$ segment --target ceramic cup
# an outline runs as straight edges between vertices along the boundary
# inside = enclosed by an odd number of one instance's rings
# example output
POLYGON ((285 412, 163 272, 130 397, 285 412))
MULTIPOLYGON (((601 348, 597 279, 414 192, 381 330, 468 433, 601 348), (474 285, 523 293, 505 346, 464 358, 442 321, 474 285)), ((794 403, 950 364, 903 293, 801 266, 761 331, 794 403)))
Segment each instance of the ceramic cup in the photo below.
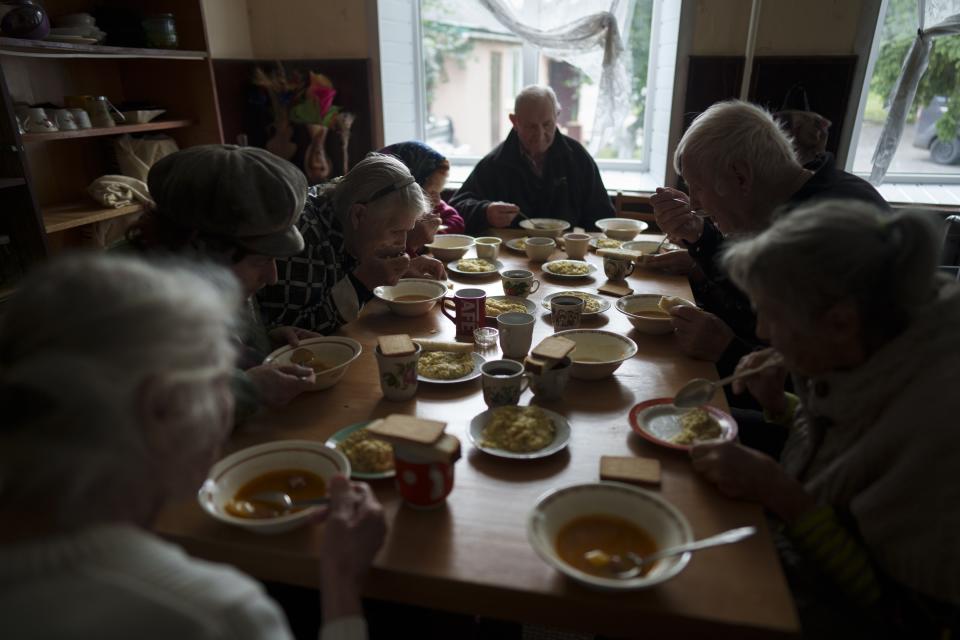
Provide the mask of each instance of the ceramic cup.
POLYGON ((539 374, 535 373, 530 373, 530 388, 536 397, 546 400, 556 400, 561 399, 570 377, 571 361, 570 357, 566 357, 551 368, 539 374))
POLYGON ((77 130, 78 126, 72 113, 69 109, 56 109, 53 114, 57 125, 61 131, 66 131, 77 130))
POLYGON ((466 337, 472 339, 476 329, 484 326, 486 317, 485 310, 486 293, 483 289, 475 288, 465 288, 456 291, 452 297, 443 297, 441 304, 441 312, 448 318, 456 324, 456 337, 466 337), (454 314, 450 313, 447 302, 452 302, 454 306, 454 314))
POLYGON ((589 249, 590 236, 583 233, 568 233, 563 236, 565 251, 570 259, 581 260, 585 257, 589 249))
POLYGON ((86 110, 82 108, 71 108, 69 110, 73 117, 77 127, 80 129, 87 129, 92 128, 92 123, 86 110))
POLYGON ((489 408, 518 404, 521 394, 529 387, 529 375, 525 372, 522 364, 513 360, 504 359, 485 362, 481 368, 483 396, 485 402, 489 408))
POLYGON ((502 243, 502 239, 495 237, 480 237, 475 239, 475 247, 478 258, 494 261, 498 258, 500 247, 502 243))
POLYGON ((501 277, 503 288, 505 295, 525 298, 531 293, 537 291, 541 281, 534 279, 534 274, 529 270, 509 270, 501 273, 501 277))
POLYGON ((606 275, 609 280, 618 281, 623 280, 634 272, 635 265, 632 261, 615 259, 616 258, 604 257, 604 270, 606 275))
POLYGON ((537 262, 543 262, 548 260, 551 256, 556 248, 556 242, 553 238, 545 237, 529 237, 526 241, 526 246, 525 251, 529 260, 537 262))
POLYGON ((24 123, 24 129, 30 133, 48 133, 58 131, 58 127, 48 116, 44 108, 34 108, 28 109, 28 115, 24 123))
POLYGON ((396 475, 395 480, 399 494, 406 504, 419 509, 431 509, 441 505, 452 490, 454 481, 454 462, 440 461, 425 453, 420 447, 408 445, 396 444, 393 446, 396 475))
POLYGON ((550 300, 551 306, 551 310, 555 332, 579 328, 585 303, 583 299, 573 296, 556 296, 550 300))
POLYGON ((380 383, 384 398, 393 401, 402 401, 410 399, 415 395, 418 385, 417 367, 422 348, 416 344, 416 350, 413 354, 401 356, 384 356, 378 345, 375 352, 379 370, 380 383))
POLYGON ((499 343, 504 356, 507 358, 523 360, 531 348, 535 317, 529 313, 509 312, 500 314, 497 318, 499 333, 499 343))

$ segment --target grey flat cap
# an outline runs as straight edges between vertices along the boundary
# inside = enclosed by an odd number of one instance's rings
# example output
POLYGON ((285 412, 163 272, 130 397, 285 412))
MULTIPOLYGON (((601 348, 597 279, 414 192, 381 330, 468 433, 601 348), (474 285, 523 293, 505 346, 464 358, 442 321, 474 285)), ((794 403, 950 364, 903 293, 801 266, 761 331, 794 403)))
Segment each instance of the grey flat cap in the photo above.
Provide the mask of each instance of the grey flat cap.
POLYGON ((181 150, 162 159, 151 168, 148 177, 148 186, 157 206, 157 213, 179 226, 205 233, 232 238, 240 246, 254 253, 276 257, 288 257, 300 253, 304 247, 304 240, 295 225, 304 207, 308 185, 305 175, 293 164, 263 149, 230 145, 202 145, 181 150))

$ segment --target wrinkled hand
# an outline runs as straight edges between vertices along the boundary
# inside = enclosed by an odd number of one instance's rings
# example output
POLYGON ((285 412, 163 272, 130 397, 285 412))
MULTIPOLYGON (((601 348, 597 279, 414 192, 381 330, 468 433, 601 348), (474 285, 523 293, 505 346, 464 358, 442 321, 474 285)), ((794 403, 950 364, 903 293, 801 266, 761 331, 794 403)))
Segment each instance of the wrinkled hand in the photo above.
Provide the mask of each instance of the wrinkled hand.
MULTIPOLYGON (((782 414, 786 410, 787 404, 784 388, 787 372, 784 366, 774 366, 751 376, 732 382, 733 393, 740 394, 748 390, 764 409, 774 415, 782 414)), ((750 353, 741 359, 736 368, 735 373, 761 366, 773 360, 778 360, 782 362, 782 356, 772 348, 768 348, 750 353)))
POLYGON ((315 372, 310 368, 292 364, 279 366, 267 365, 260 365, 247 370, 246 372, 256 388, 260 399, 263 403, 272 408, 279 408, 286 405, 297 396, 303 392, 311 390, 315 379, 315 372))
POLYGON ((718 487, 721 492, 732 498, 756 502, 775 513, 788 523, 815 507, 815 502, 797 481, 787 475, 779 464, 769 456, 731 441, 720 443, 707 443, 694 445, 690 451, 693 468, 718 487))
POLYGON ((675 334, 681 349, 686 355, 698 359, 714 362, 718 361, 734 337, 734 333, 726 323, 717 316, 693 306, 683 305, 670 309, 675 334))
POLYGON ((439 280, 445 280, 447 276, 443 263, 436 259, 428 256, 419 256, 411 260, 409 268, 403 277, 416 278, 429 278, 439 280))
POLYGON ((330 505, 318 515, 317 520, 325 522, 323 545, 320 551, 321 575, 332 584, 334 589, 342 589, 348 586, 359 588, 372 563, 374 557, 384 541, 386 530, 386 523, 382 507, 367 483, 351 482, 342 476, 331 478, 329 489, 330 505))
POLYGON ((655 269, 661 272, 673 275, 689 275, 697 265, 687 250, 676 250, 663 253, 650 255, 645 255, 643 265, 655 269))
POLYGON ((317 337, 321 337, 321 334, 311 331, 291 326, 283 326, 272 329, 267 333, 272 343, 277 346, 288 345, 292 347, 298 347, 301 340, 317 337))
POLYGON ((407 233, 407 248, 409 252, 414 253, 418 252, 423 246, 432 242, 442 221, 441 217, 434 215, 431 213, 417 219, 414 229, 407 233))
POLYGON ((519 212, 519 207, 511 203, 497 201, 489 203, 486 209, 486 216, 488 223, 491 227, 500 228, 509 227, 519 212))
POLYGON ((691 243, 696 242, 702 234, 704 224, 703 219, 693 214, 689 196, 678 190, 670 188, 657 188, 655 193, 650 198, 657 224, 665 233, 673 239, 681 239, 691 243))
POLYGON ((359 258, 359 264, 353 274, 371 291, 377 286, 386 285, 395 285, 410 267, 411 260, 404 247, 382 247, 371 252, 362 254, 359 258))

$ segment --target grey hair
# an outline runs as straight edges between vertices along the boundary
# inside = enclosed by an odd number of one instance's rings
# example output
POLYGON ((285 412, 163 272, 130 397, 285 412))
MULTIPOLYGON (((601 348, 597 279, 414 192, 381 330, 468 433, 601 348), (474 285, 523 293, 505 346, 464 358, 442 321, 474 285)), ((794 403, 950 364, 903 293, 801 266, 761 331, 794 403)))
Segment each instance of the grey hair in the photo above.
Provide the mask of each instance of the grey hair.
POLYGON ((856 300, 866 328, 877 334, 891 336, 901 331, 909 322, 914 311, 934 295, 937 279, 939 231, 931 216, 918 212, 902 212, 891 215, 868 203, 848 200, 820 201, 782 215, 772 226, 755 237, 735 243, 721 257, 722 264, 734 283, 752 297, 758 294, 774 298, 808 323, 840 301, 850 299, 856 300))
POLYGON ((205 432, 145 434, 138 406, 145 382, 161 380, 197 397, 211 388, 203 384, 230 372, 235 363, 234 324, 242 295, 230 272, 216 267, 189 267, 183 262, 168 262, 155 266, 136 258, 111 255, 79 255, 53 261, 25 278, 0 321, 0 400, 4 415, 0 431, 0 503, 29 505, 40 500, 63 528, 124 516, 117 511, 130 502, 130 491, 143 490, 142 503, 176 483, 177 469, 157 469, 151 452, 158 438, 187 443, 185 456, 216 447, 225 434, 213 424, 205 432))
POLYGON ((517 95, 515 99, 514 110, 515 115, 519 111, 522 104, 526 102, 537 102, 548 101, 553 104, 556 114, 560 112, 561 106, 557 97, 553 89, 549 86, 537 85, 529 85, 521 90, 517 95))
POLYGON ((332 200, 336 214, 341 221, 345 221, 352 205, 365 202, 381 190, 392 185, 407 185, 373 202, 370 206, 373 211, 382 211, 398 206, 405 211, 415 211, 418 217, 430 211, 432 206, 422 188, 414 182, 410 170, 395 156, 372 152, 355 165, 348 173, 337 181, 332 188, 332 200))
POLYGON ((691 160, 704 172, 715 173, 719 169, 727 169, 735 162, 749 167, 756 181, 762 183, 774 182, 787 171, 801 169, 791 138, 767 110, 740 100, 717 102, 695 118, 680 140, 674 154, 674 168, 679 175, 683 175, 682 167, 684 156, 689 164, 691 160))

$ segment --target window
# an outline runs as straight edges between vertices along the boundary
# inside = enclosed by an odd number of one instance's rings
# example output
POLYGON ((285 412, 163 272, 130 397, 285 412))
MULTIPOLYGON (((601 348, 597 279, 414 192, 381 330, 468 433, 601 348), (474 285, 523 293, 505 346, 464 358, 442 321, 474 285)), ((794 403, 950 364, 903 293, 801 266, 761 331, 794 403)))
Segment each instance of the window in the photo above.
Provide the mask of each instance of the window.
MULTIPOLYGON (((514 96, 524 85, 547 84, 556 92, 561 105, 560 130, 589 147, 598 99, 598 88, 581 69, 566 62, 548 57, 510 32, 475 0, 420 0, 425 94, 426 141, 453 160, 460 159, 472 163, 502 141, 509 130, 514 96)), ((639 166, 642 160, 644 111, 653 0, 626 0, 628 29, 621 28, 626 49, 624 55, 632 69, 631 116, 624 125, 628 134, 618 148, 608 145, 595 154, 598 159, 610 158, 631 161, 639 166)), ((542 22, 556 0, 514 0, 513 5, 520 15, 542 22)))
MULTIPOLYGON (((896 183, 921 183, 960 184, 960 80, 956 71, 960 63, 960 36, 947 36, 935 40, 927 70, 921 81, 898 147, 881 189, 885 196, 898 201, 905 192, 903 188, 896 188, 896 183)), ((887 117, 888 100, 916 31, 918 23, 916 0, 887 0, 885 12, 880 18, 871 75, 865 86, 866 99, 860 122, 859 134, 854 143, 848 164, 856 174, 869 176, 876 144, 887 117)), ((956 188, 918 201, 960 203, 956 188)))

